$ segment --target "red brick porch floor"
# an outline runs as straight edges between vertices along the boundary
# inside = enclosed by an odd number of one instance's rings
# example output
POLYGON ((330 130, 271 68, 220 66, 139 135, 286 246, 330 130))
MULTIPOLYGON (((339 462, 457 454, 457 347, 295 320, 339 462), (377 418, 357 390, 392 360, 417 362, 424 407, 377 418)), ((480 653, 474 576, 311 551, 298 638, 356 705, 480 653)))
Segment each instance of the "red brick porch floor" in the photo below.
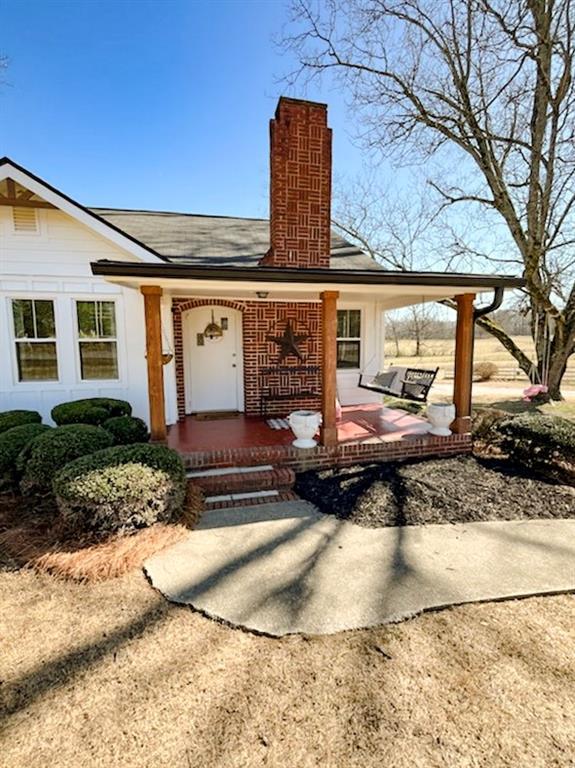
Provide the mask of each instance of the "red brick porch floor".
MULTIPOLYGON (((272 446, 290 446, 295 437, 290 429, 274 429, 269 426, 264 418, 239 415, 230 418, 207 420, 200 420, 191 416, 169 428, 168 437, 169 446, 183 453, 228 449, 272 446)), ((338 443, 343 444, 355 443, 359 444, 388 442, 402 439, 408 436, 426 432, 429 426, 426 420, 399 410, 386 408, 378 404, 343 406, 342 418, 338 423, 338 443)))
POLYGON ((191 470, 226 467, 249 467, 267 465, 292 467, 295 471, 330 466, 344 466, 359 462, 390 461, 467 453, 471 450, 471 438, 469 434, 437 437, 427 434, 429 426, 426 420, 399 410, 385 408, 377 404, 344 407, 342 417, 338 425, 338 445, 327 447, 319 445, 315 448, 303 450, 291 446, 294 437, 290 429, 273 430, 263 418, 239 416, 225 419, 203 420, 189 417, 170 428, 168 434, 168 445, 182 454, 186 467, 191 470))

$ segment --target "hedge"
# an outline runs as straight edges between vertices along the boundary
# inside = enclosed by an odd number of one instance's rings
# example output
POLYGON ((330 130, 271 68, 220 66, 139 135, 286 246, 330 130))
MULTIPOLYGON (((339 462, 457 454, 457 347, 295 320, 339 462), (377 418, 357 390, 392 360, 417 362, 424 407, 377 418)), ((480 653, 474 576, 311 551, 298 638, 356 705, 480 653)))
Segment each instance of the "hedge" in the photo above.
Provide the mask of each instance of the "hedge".
POLYGON ((102 427, 112 435, 115 445, 127 445, 127 444, 148 442, 150 437, 146 423, 140 418, 125 415, 110 418, 103 422, 102 427))
POLYGON ((55 475, 53 489, 61 516, 71 528, 81 531, 96 531, 100 533, 131 532, 158 522, 171 522, 182 512, 186 486, 186 475, 180 456, 174 451, 164 446, 156 445, 134 444, 126 446, 116 446, 73 461, 55 475))
POLYGON ((127 415, 131 415, 132 409, 129 403, 125 401, 111 398, 89 398, 59 404, 52 409, 51 414, 52 418, 57 425, 76 424, 85 424, 100 425, 105 421, 112 417, 127 415))
POLYGON ((0 434, 0 489, 3 490, 13 489, 17 484, 17 473, 16 469, 18 456, 32 440, 42 433, 51 429, 48 425, 36 423, 28 423, 17 426, 5 431, 0 434))
POLYGON ((113 442, 112 436, 106 431, 99 427, 83 424, 73 424, 54 428, 32 440, 20 454, 17 463, 17 470, 23 474, 20 484, 21 491, 25 494, 50 492, 53 478, 55 473, 71 461, 80 457, 111 446, 113 442))
POLYGON ((499 424, 498 429, 502 437, 501 448, 513 459, 519 461, 526 467, 555 477, 562 467, 575 468, 575 422, 563 418, 545 414, 525 414, 505 420, 499 424))
POLYGON ((15 427, 33 423, 41 423, 42 419, 41 415, 37 411, 21 410, 10 410, 12 411, 0 412, 0 434, 15 427))

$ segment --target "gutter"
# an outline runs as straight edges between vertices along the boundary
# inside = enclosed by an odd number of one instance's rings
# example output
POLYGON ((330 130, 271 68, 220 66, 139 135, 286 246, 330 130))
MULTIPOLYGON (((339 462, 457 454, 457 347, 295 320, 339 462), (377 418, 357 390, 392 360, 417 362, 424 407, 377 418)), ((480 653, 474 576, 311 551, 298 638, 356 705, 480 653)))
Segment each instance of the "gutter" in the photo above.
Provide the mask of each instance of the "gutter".
POLYGON ((92 274, 107 277, 130 277, 154 279, 175 279, 216 280, 313 284, 322 285, 328 284, 367 285, 411 285, 456 287, 467 286, 479 289, 489 289, 520 288, 525 286, 525 279, 510 276, 423 272, 409 272, 378 270, 306 269, 263 267, 201 267, 175 263, 154 264, 136 263, 104 260, 91 263, 92 274))

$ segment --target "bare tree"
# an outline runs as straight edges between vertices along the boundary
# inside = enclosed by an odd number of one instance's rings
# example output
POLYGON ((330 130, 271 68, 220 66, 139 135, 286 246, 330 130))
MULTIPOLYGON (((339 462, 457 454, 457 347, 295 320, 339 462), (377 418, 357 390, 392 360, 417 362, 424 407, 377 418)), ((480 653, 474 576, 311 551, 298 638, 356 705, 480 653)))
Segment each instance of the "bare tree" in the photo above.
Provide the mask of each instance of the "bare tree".
POLYGON ((333 224, 343 235, 353 240, 383 266, 389 269, 409 270, 431 268, 441 256, 436 250, 436 242, 433 234, 436 215, 430 200, 419 193, 399 196, 391 187, 381 185, 373 169, 366 169, 364 173, 352 179, 337 180, 334 189, 333 224))
POLYGON ((456 173, 447 171, 429 180, 444 207, 478 205, 504 224, 513 248, 507 260, 520 262, 526 282, 531 329, 536 345, 536 358, 532 361, 494 321, 485 318, 482 325, 499 339, 533 380, 544 373, 550 343, 551 362, 548 377, 551 398, 561 399, 560 386, 569 357, 575 352, 575 91, 573 72, 575 45, 575 8, 572 0, 320 0, 295 0, 294 31, 287 43, 298 52, 303 74, 334 72, 351 95, 353 105, 363 121, 362 136, 369 149, 425 161, 433 157, 456 168, 456 173))
POLYGON ((407 311, 407 321, 406 330, 415 343, 415 347, 414 356, 419 357, 423 354, 424 342, 430 338, 430 331, 434 328, 436 320, 435 305, 425 304, 411 305, 407 311))
POLYGON ((399 343, 402 330, 402 321, 396 312, 391 311, 386 313, 386 329, 390 329, 395 348, 395 357, 400 357, 400 347, 399 343))

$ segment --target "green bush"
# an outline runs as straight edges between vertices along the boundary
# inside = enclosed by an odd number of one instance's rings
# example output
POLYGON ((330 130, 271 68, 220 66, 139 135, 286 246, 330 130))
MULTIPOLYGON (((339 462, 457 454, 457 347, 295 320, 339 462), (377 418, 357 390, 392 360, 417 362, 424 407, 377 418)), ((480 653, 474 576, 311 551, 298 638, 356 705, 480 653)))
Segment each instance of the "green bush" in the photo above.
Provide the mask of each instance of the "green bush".
POLYGON ((30 442, 40 434, 51 429, 48 425, 36 423, 26 423, 12 428, 4 432, 0 433, 0 490, 4 490, 13 489, 17 483, 17 473, 16 468, 18 456, 26 447, 30 442))
POLYGON ((128 402, 121 400, 109 398, 88 398, 59 404, 52 409, 51 414, 52 418, 57 425, 76 424, 85 424, 100 425, 109 418, 118 416, 131 415, 132 408, 128 402))
POLYGON ((96 531, 100 533, 129 532, 160 522, 171 522, 181 513, 185 496, 186 482, 185 471, 180 457, 175 451, 160 445, 133 444, 126 446, 116 446, 73 461, 56 475, 53 482, 53 490, 61 515, 71 528, 82 531, 96 531))
POLYGON ((565 474, 563 467, 570 476, 569 467, 575 467, 575 422, 566 419, 545 414, 533 414, 525 413, 500 423, 498 429, 502 437, 501 447, 511 458, 520 462, 525 466, 553 477, 565 474))
POLYGON ((41 415, 37 411, 21 410, 10 410, 12 411, 0 412, 0 434, 15 427, 32 423, 41 423, 42 419, 41 415))
POLYGON ((20 485, 21 491, 25 494, 50 492, 54 474, 71 461, 80 457, 111 446, 113 442, 112 436, 106 431, 99 427, 83 424, 72 424, 55 428, 34 438, 19 455, 16 469, 23 474, 20 485))
POLYGON ((112 435, 115 445, 123 445, 148 442, 150 437, 146 423, 140 418, 125 415, 109 418, 101 426, 112 435))

